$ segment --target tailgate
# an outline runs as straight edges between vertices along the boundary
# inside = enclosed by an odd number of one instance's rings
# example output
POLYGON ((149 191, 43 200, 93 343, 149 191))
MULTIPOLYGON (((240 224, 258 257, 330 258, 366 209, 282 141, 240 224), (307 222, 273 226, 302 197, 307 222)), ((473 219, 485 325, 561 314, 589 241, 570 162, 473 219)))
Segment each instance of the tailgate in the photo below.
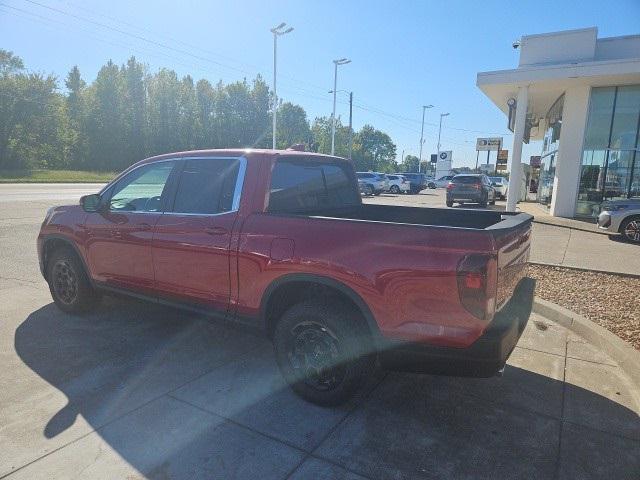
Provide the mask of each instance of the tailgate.
POLYGON ((486 229, 492 233, 498 255, 497 290, 496 309, 501 308, 511 297, 518 283, 526 274, 526 269, 529 257, 533 216, 523 213, 517 214, 504 214, 501 222, 486 229))

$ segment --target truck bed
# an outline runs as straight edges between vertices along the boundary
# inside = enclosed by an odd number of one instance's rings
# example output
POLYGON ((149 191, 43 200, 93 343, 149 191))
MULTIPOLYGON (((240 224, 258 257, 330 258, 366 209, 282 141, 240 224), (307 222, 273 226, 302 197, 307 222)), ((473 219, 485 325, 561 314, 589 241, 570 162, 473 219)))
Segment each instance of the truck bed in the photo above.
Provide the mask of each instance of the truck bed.
POLYGON ((338 210, 315 210, 301 215, 312 217, 337 218, 378 222, 440 227, 462 228, 480 230, 490 230, 494 231, 516 227, 532 220, 532 216, 524 213, 501 212, 490 210, 456 209, 414 207, 383 205, 363 204, 356 207, 338 210))

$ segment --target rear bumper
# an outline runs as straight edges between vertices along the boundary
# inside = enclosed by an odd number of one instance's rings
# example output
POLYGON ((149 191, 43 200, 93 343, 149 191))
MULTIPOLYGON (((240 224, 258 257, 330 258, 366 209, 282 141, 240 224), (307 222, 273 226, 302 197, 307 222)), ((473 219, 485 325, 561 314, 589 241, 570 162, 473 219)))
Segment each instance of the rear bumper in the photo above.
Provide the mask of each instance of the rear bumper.
POLYGON ((492 376, 502 369, 522 334, 532 310, 535 286, 535 280, 527 277, 521 280, 508 303, 495 315, 493 320, 482 336, 467 348, 440 347, 414 343, 385 340, 379 354, 382 365, 388 368, 399 370, 424 373, 459 376, 488 377, 492 376))
POLYGON ((483 194, 479 192, 478 193, 472 192, 474 193, 451 193, 447 192, 447 200, 456 202, 457 201, 480 202, 483 198, 483 194))

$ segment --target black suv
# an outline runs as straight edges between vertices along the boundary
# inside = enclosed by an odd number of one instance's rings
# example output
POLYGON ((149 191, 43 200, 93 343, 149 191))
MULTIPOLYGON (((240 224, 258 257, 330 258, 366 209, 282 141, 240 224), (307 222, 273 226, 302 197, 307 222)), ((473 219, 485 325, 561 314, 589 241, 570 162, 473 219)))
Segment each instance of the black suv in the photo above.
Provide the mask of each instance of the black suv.
POLYGON ((446 195, 446 206, 451 207, 455 201, 463 205, 465 202, 472 203, 477 203, 484 207, 488 204, 495 205, 496 195, 495 189, 491 186, 491 182, 487 176, 483 174, 462 174, 454 176, 447 186, 446 195))

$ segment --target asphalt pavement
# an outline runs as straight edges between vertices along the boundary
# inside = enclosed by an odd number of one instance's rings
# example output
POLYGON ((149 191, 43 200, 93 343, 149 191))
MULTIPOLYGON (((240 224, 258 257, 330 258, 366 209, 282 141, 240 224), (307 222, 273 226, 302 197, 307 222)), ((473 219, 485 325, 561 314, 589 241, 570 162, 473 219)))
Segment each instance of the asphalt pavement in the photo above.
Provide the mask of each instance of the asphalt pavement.
POLYGON ((525 478, 637 478, 640 466, 640 391, 605 352, 542 316, 533 315, 501 378, 465 379, 378 371, 361 396, 341 408, 319 408, 301 400, 284 387, 266 339, 199 316, 136 301, 107 298, 96 312, 80 318, 63 314, 54 306, 37 266, 35 238, 46 209, 63 199, 76 202, 79 195, 99 190, 93 186, 0 186, 0 443, 0 478, 20 479, 85 478, 89 479, 196 478, 328 479, 525 478))

